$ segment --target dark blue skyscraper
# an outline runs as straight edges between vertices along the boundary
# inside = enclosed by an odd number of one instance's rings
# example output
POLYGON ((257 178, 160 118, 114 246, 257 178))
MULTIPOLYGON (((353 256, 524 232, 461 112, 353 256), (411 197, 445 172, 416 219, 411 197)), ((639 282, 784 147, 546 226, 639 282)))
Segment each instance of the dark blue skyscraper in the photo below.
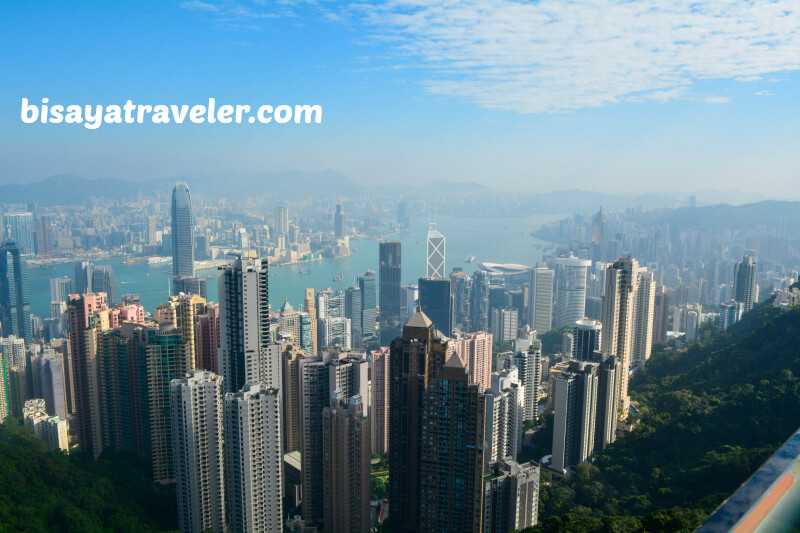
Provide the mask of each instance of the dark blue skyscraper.
POLYGON ((358 285, 361 291, 362 315, 362 337, 367 338, 374 337, 376 329, 377 309, 377 300, 375 274, 372 270, 358 276, 358 285))
POLYGON ((191 198, 187 184, 183 182, 178 182, 173 189, 171 213, 172 220, 171 224, 173 267, 173 276, 179 276, 194 277, 193 222, 191 198))
POLYGON ((420 310, 428 316, 434 323, 437 329, 449 338, 452 334, 452 307, 451 284, 449 279, 435 279, 428 277, 423 277, 419 279, 419 302, 420 310))
POLYGON ((379 243, 379 299, 380 311, 379 315, 380 325, 380 346, 386 346, 401 334, 401 311, 403 297, 401 287, 401 243, 393 241, 379 243))
POLYGON ((24 339, 27 345, 32 342, 29 295, 28 290, 27 265, 22 251, 13 239, 8 239, 0 244, 0 324, 2 328, 2 335, 7 336, 12 334, 24 339))

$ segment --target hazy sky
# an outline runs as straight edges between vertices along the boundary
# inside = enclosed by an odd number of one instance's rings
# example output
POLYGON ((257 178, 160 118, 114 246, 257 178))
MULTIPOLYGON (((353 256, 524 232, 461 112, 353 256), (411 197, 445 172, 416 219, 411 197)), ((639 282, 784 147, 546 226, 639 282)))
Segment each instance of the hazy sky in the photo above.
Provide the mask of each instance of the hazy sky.
POLYGON ((337 169, 358 183, 421 182, 436 179, 473 180, 499 188, 549 191, 571 188, 635 192, 673 190, 734 189, 800 198, 800 3, 796 0, 731 2, 647 1, 445 1, 368 3, 196 0, 180 2, 3 2, 0 6, 0 183, 37 181, 58 173, 130 179, 199 175, 228 170, 337 169), (321 104, 324 110, 323 125, 104 125, 94 132, 77 125, 23 124, 20 119, 20 98, 66 104, 121 104, 130 98, 136 103, 205 104, 210 96, 222 104, 321 104))

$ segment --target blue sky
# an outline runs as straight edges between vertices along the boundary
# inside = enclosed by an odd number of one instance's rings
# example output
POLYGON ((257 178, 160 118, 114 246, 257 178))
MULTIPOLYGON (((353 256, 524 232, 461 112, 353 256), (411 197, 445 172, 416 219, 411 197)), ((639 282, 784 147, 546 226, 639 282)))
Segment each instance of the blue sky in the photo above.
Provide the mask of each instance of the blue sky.
POLYGON ((607 0, 522 2, 497 0, 361 3, 203 0, 166 2, 3 2, 0 15, 0 183, 36 181, 57 173, 137 179, 243 170, 336 169, 359 183, 420 183, 436 179, 471 180, 507 190, 551 191, 577 187, 592 190, 643 192, 672 190, 735 189, 772 196, 800 197, 800 8, 796 1, 703 2, 623 2, 607 0), (210 96, 223 103, 322 104, 323 125, 105 125, 94 132, 78 126, 23 124, 18 115, 22 96, 38 102, 45 95, 53 103, 112 104, 131 99, 137 103, 204 104, 210 96))

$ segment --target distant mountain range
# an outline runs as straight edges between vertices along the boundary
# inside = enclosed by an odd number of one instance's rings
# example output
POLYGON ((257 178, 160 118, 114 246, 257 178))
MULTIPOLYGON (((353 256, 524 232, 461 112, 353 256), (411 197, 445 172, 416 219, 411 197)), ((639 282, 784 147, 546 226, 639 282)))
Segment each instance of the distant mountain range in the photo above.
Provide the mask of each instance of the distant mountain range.
MULTIPOLYGON (((136 181, 127 181, 115 178, 88 179, 72 175, 55 175, 37 183, 0 185, 0 199, 4 203, 35 203, 46 206, 61 205, 85 205, 90 197, 133 199, 140 194, 151 195, 158 191, 163 195, 169 195, 176 181, 186 181, 193 193, 212 198, 223 197, 235 201, 258 196, 277 200, 300 201, 312 198, 348 197, 355 198, 366 195, 396 199, 400 198, 425 200, 441 206, 440 213, 445 214, 448 207, 459 211, 470 210, 482 213, 556 213, 563 214, 595 212, 601 205, 606 211, 616 211, 639 206, 650 208, 677 208, 688 205, 688 196, 677 193, 656 193, 640 195, 606 194, 592 191, 570 190, 546 193, 499 191, 478 183, 436 180, 421 185, 399 184, 386 184, 369 187, 356 183, 337 171, 306 172, 294 170, 279 172, 226 172, 197 177, 175 177, 136 181)), ((698 203, 738 203, 764 199, 735 191, 720 192, 703 191, 696 194, 698 203)))

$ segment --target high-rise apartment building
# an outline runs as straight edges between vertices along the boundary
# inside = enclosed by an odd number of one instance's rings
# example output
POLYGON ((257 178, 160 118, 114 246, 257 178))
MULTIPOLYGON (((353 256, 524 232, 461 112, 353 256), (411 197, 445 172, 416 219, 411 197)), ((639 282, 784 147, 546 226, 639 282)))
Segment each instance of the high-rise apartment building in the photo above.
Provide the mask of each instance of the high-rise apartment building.
POLYGON ((194 262, 193 217, 191 197, 188 186, 185 182, 177 182, 172 193, 171 216, 171 223, 173 270, 173 277, 183 276, 194 277, 194 262))
POLYGON ((268 263, 266 259, 236 259, 220 270, 219 280, 220 332, 219 358, 218 365, 221 369, 226 392, 234 392, 239 390, 247 383, 260 382, 259 364, 262 352, 270 342, 270 324, 268 290, 268 263))
POLYGON ((557 271, 557 286, 555 320, 555 328, 572 327, 576 321, 585 318, 585 306, 588 269, 591 265, 591 261, 570 256, 570 257, 556 259, 557 271))
POLYGON ((666 342, 666 333, 668 328, 669 297, 664 286, 658 284, 655 291, 654 300, 653 327, 652 344, 662 344, 666 342))
POLYGON ((291 343, 285 343, 283 347, 282 359, 283 363, 282 382, 282 388, 284 453, 290 453, 301 449, 303 425, 303 406, 301 390, 302 383, 300 367, 301 361, 307 359, 307 355, 297 346, 291 343))
POLYGON ((607 271, 604 301, 602 347, 602 352, 619 360, 621 367, 620 389, 618 397, 619 401, 619 411, 627 410, 629 402, 628 391, 628 374, 632 361, 633 340, 635 328, 634 316, 639 277, 639 268, 638 261, 630 257, 624 257, 610 264, 607 271))
POLYGON ((655 308, 655 295, 656 285, 654 273, 640 268, 638 276, 638 285, 634 303, 633 334, 631 352, 631 365, 644 367, 650 357, 652 348, 655 308))
POLYGON ((757 271, 757 259, 752 255, 745 252, 742 262, 736 263, 734 275, 734 300, 742 304, 743 309, 743 313, 750 311, 758 301, 758 288, 756 275, 757 271))
POLYGON ((505 459, 491 464, 489 473, 484 482, 484 533, 510 533, 527 529, 536 525, 538 520, 539 480, 540 468, 538 464, 531 462, 520 464, 513 460, 505 459))
POLYGON ((224 433, 223 414, 224 408, 222 378, 216 374, 198 369, 170 383, 173 442, 179 527, 182 532, 203 532, 224 533, 226 526, 225 487, 225 465, 223 449, 224 433))
POLYGON ((155 321, 162 326, 170 325, 181 330, 184 342, 187 346, 187 356, 191 368, 198 368, 197 359, 197 343, 196 332, 198 317, 207 313, 207 300, 196 294, 181 294, 170 296, 167 302, 160 305, 155 312, 155 321))
POLYGON ((592 361, 595 353, 601 350, 602 329, 602 325, 598 320, 583 319, 576 322, 573 330, 571 355, 573 360, 578 361, 592 361))
POLYGON ((531 270, 531 277, 529 299, 529 323, 539 336, 552 330, 553 308, 554 270, 541 266, 531 270))
POLYGON ((484 461, 487 472, 489 463, 495 462, 507 457, 516 460, 518 453, 522 447, 525 394, 524 387, 518 379, 518 371, 516 367, 492 373, 492 383, 490 388, 485 391, 486 403, 484 461))
POLYGON ((0 244, 0 333, 4 336, 14 335, 23 339, 30 344, 33 339, 30 314, 30 304, 28 288, 28 274, 25 256, 14 239, 7 239, 0 244))
POLYGON ((390 397, 390 352, 388 347, 383 347, 371 352, 371 417, 372 429, 371 440, 373 453, 387 454, 389 450, 389 421, 390 415, 389 411, 390 397))
POLYGON ((217 355, 219 347, 219 327, 220 314, 219 305, 215 303, 211 303, 206 306, 205 313, 197 316, 195 336, 195 352, 196 368, 209 371, 217 374, 219 369, 217 355))
POLYGON ((322 412, 330 403, 329 377, 327 366, 320 358, 313 359, 307 358, 299 362, 299 376, 302 418, 301 448, 303 497, 302 512, 303 518, 311 523, 322 523, 324 519, 324 492, 320 477, 323 467, 322 438, 323 425, 322 412))
POLYGON ((523 412, 524 420, 537 420, 538 416, 538 402, 542 376, 541 352, 539 348, 530 347, 529 349, 518 352, 513 357, 509 358, 507 366, 515 366, 518 370, 518 378, 520 382, 524 387, 524 410, 523 412))
POLYGON ((431 279, 445 279, 446 268, 445 265, 445 250, 446 240, 443 234, 436 230, 435 225, 430 225, 427 236, 427 271, 426 276, 431 279))
POLYGON ((281 394, 279 390, 256 383, 248 383, 238 392, 225 394, 224 425, 227 505, 230 517, 230 531, 238 533, 262 531, 267 532, 283 532, 283 465, 281 407, 281 394))
POLYGON ((594 450, 597 398, 597 363, 574 362, 567 371, 560 372, 554 379, 554 388, 551 392, 554 396, 554 426, 551 468, 559 472, 566 472, 568 468, 576 466, 590 458, 594 450))
POLYGON ((353 396, 347 402, 342 390, 333 391, 333 397, 330 407, 323 408, 322 417, 322 452, 323 460, 322 477, 324 504, 324 529, 332 531, 345 531, 357 533, 369 533, 371 524, 370 513, 370 458, 371 454, 370 433, 370 422, 362 405, 362 398, 360 394, 353 396))
POLYGON ((388 241, 379 243, 379 300, 380 310, 379 314, 380 334, 380 346, 388 346, 401 332, 401 308, 403 303, 401 287, 401 242, 388 241))
POLYGON ((345 293, 345 317, 350 320, 351 336, 351 343, 353 348, 360 348, 362 340, 362 297, 360 288, 357 284, 346 288, 345 293))
POLYGON ((491 383, 493 337, 491 333, 479 331, 474 333, 459 334, 455 339, 451 339, 448 343, 448 357, 453 352, 457 353, 462 362, 470 372, 470 376, 474 383, 478 384, 481 392, 490 387, 491 383))

